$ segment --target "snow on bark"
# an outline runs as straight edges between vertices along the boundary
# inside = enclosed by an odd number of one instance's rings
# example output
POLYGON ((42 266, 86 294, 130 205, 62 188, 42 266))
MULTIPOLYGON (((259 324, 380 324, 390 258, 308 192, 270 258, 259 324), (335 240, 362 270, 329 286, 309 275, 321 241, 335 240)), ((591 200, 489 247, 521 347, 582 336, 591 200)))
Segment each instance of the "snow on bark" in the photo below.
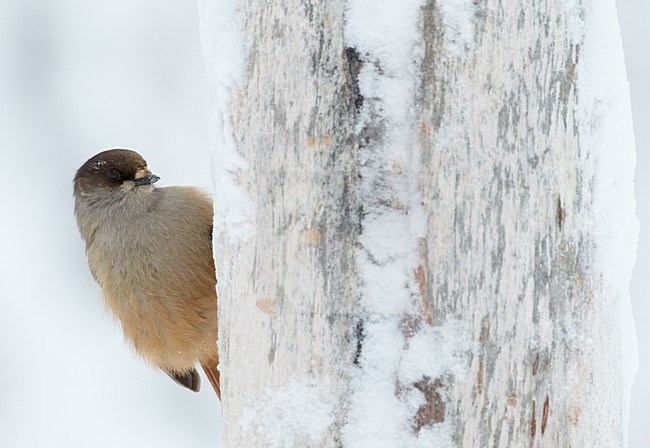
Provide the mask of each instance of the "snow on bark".
POLYGON ((447 50, 459 57, 463 57, 475 46, 475 37, 474 33, 475 23, 475 17, 477 10, 473 0, 441 0, 437 3, 440 13, 441 19, 445 34, 445 43, 447 50))
POLYGON ((264 445, 273 448, 301 448, 300 437, 305 437, 308 442, 317 445, 334 421, 333 412, 335 408, 332 404, 330 397, 324 395, 322 388, 317 385, 304 380, 291 379, 283 388, 272 390, 266 390, 262 396, 257 399, 255 405, 246 409, 240 421, 241 431, 253 433, 258 440, 264 441, 264 445))
MULTIPOLYGON (((245 81, 246 54, 235 2, 224 0, 199 0, 201 40, 204 51, 209 92, 208 125, 213 163, 212 171, 215 184, 214 206, 215 210, 215 225, 214 230, 215 240, 219 241, 225 238, 250 238, 253 232, 253 208, 243 190, 237 183, 237 174, 250 168, 238 151, 232 126, 232 93, 245 81)), ((220 262, 218 268, 227 269, 228 263, 220 262)), ((224 282, 229 279, 229 275, 220 275, 224 282)), ((223 281, 218 287, 228 287, 223 281)))
POLYGON ((360 309, 363 325, 363 342, 358 371, 352 379, 348 423, 343 430, 344 445, 353 448, 451 446, 453 433, 449 421, 438 420, 437 425, 428 425, 441 415, 425 416, 429 400, 435 400, 440 414, 443 400, 437 390, 436 379, 452 373, 460 379, 468 364, 469 339, 458 323, 451 322, 434 329, 422 321, 420 310, 422 300, 418 276, 422 269, 418 248, 425 231, 426 220, 419 190, 421 163, 417 139, 416 94, 419 82, 418 74, 422 51, 421 31, 418 25, 423 4, 422 0, 412 0, 407 2, 356 0, 349 2, 346 14, 346 40, 359 56, 362 66, 357 78, 363 105, 357 124, 359 147, 359 201, 363 208, 357 260, 360 285, 360 309))
POLYGON ((635 326, 631 306, 629 287, 635 262, 639 229, 634 196, 634 174, 636 159, 629 90, 625 67, 623 48, 614 0, 583 2, 581 9, 575 9, 576 16, 583 17, 582 30, 576 37, 582 47, 581 60, 577 74, 578 105, 577 114, 582 145, 593 153, 593 215, 596 273, 601 276, 603 307, 610 310, 611 314, 603 313, 606 321, 614 320, 612 331, 601 335, 605 349, 615 355, 615 370, 603 365, 603 375, 611 375, 612 389, 621 392, 624 443, 627 443, 630 393, 638 366, 638 355, 635 326))

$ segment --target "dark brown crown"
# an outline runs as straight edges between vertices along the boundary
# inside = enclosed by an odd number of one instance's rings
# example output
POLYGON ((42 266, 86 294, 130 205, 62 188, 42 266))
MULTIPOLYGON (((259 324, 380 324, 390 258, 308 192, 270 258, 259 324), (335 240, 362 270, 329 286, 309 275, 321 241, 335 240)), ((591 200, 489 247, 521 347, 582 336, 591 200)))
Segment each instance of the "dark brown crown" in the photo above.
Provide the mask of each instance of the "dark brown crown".
POLYGON ((113 189, 118 187, 125 181, 130 180, 134 180, 136 173, 140 170, 146 170, 147 166, 146 162, 137 152, 126 149, 111 149, 99 153, 92 157, 81 166, 77 171, 74 180, 74 193, 78 194, 84 191, 99 189, 113 189))

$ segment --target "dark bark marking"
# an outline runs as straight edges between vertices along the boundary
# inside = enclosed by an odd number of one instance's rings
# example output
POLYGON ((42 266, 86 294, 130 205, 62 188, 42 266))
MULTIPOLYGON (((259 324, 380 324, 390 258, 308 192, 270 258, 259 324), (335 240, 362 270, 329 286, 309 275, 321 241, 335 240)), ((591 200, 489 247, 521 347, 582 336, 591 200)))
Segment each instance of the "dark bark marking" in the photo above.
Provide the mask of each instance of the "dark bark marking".
POLYGON ((489 322, 485 322, 481 329, 481 333, 480 334, 479 339, 482 345, 485 346, 489 339, 490 335, 490 331, 489 322))
POLYGON ((419 292, 423 297, 426 291, 426 281, 425 270, 421 263, 415 271, 415 277, 419 287, 419 292))
POLYGON ((426 272, 424 267, 420 264, 414 273, 416 281, 418 285, 421 301, 422 299, 422 316, 424 320, 429 326, 433 326, 433 318, 431 314, 430 308, 430 304, 426 296, 426 272))
POLYGON ((268 355, 268 360, 270 366, 273 362, 274 362, 276 350, 276 335, 273 331, 271 340, 271 344, 268 355))
POLYGON ((536 425, 537 421, 536 420, 536 404, 535 400, 533 400, 532 405, 532 414, 530 426, 531 439, 534 439, 536 434, 536 429, 537 431, 536 425))
POLYGON ((439 390, 444 386, 443 382, 441 378, 437 378, 432 382, 430 377, 425 376, 418 382, 414 386, 424 394, 426 401, 418 410, 415 417, 414 431, 419 432, 423 427, 442 422, 445 420, 445 416, 446 406, 439 390))
POLYGON ((557 218, 557 224, 559 229, 561 230, 564 222, 565 214, 562 204, 561 198, 558 195, 557 202, 556 212, 557 218))
POLYGON ((360 360, 363 344, 364 336, 365 338, 364 331, 364 323, 361 318, 357 323, 355 329, 356 349, 355 354, 353 360, 353 364, 359 366, 360 360))
POLYGON ((533 361, 532 366, 532 374, 534 377, 537 373, 539 365, 539 362, 540 358, 539 353, 537 353, 533 361))
POLYGON ((345 60, 347 64, 345 68, 346 80, 351 92, 351 101, 356 111, 359 111, 363 105, 364 97, 361 95, 358 83, 358 76, 363 64, 360 55, 354 47, 349 47, 344 50, 345 60))
POLYGON ((549 404, 549 396, 547 396, 544 402, 543 407, 543 411, 541 425, 541 433, 544 434, 546 427, 548 418, 549 404))
POLYGON ((401 331, 405 338, 410 338, 414 336, 420 329, 422 320, 421 316, 410 314, 405 314, 400 320, 398 327, 401 331))
POLYGON ((479 358, 479 364, 477 373, 477 377, 476 392, 477 396, 483 394, 484 386, 484 366, 483 355, 479 355, 478 360, 479 358))

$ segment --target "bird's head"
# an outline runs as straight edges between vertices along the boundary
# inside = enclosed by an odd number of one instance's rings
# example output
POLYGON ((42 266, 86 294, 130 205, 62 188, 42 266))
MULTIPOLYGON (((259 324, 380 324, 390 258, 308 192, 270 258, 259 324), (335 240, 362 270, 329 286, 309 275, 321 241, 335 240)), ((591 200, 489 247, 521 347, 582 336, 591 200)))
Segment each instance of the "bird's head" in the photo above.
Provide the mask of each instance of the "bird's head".
POLYGON ((141 155, 134 151, 125 149, 111 149, 99 153, 89 159, 77 170, 74 180, 74 194, 76 198, 100 199, 123 195, 138 190, 151 190, 154 183, 158 181, 159 177, 153 174, 148 170, 146 162, 141 155))

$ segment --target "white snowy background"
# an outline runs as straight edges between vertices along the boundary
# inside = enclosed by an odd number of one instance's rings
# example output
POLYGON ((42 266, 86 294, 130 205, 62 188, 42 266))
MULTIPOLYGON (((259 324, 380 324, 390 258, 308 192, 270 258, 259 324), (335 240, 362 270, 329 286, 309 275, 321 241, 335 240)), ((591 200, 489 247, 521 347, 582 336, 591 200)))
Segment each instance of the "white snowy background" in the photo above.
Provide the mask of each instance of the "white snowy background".
MULTIPOLYGON (((72 213, 71 181, 75 171, 86 159, 103 148, 122 146, 139 150, 147 159, 152 170, 162 177, 161 185, 191 184, 210 189, 210 159, 205 115, 206 85, 195 3, 178 0, 46 1, 2 0, 0 7, 0 163, 2 182, 0 205, 0 447, 162 447, 220 446, 219 404, 208 386, 199 395, 190 393, 154 371, 125 348, 119 328, 103 308, 98 290, 89 273, 72 213)), ((640 349, 640 368, 632 398, 630 447, 643 448, 650 445, 650 384, 644 380, 650 376, 650 202, 643 198, 650 190, 650 126, 649 51, 650 33, 650 4, 645 0, 621 0, 618 5, 630 82, 638 152, 636 189, 641 231, 637 264, 631 289, 640 349)))

